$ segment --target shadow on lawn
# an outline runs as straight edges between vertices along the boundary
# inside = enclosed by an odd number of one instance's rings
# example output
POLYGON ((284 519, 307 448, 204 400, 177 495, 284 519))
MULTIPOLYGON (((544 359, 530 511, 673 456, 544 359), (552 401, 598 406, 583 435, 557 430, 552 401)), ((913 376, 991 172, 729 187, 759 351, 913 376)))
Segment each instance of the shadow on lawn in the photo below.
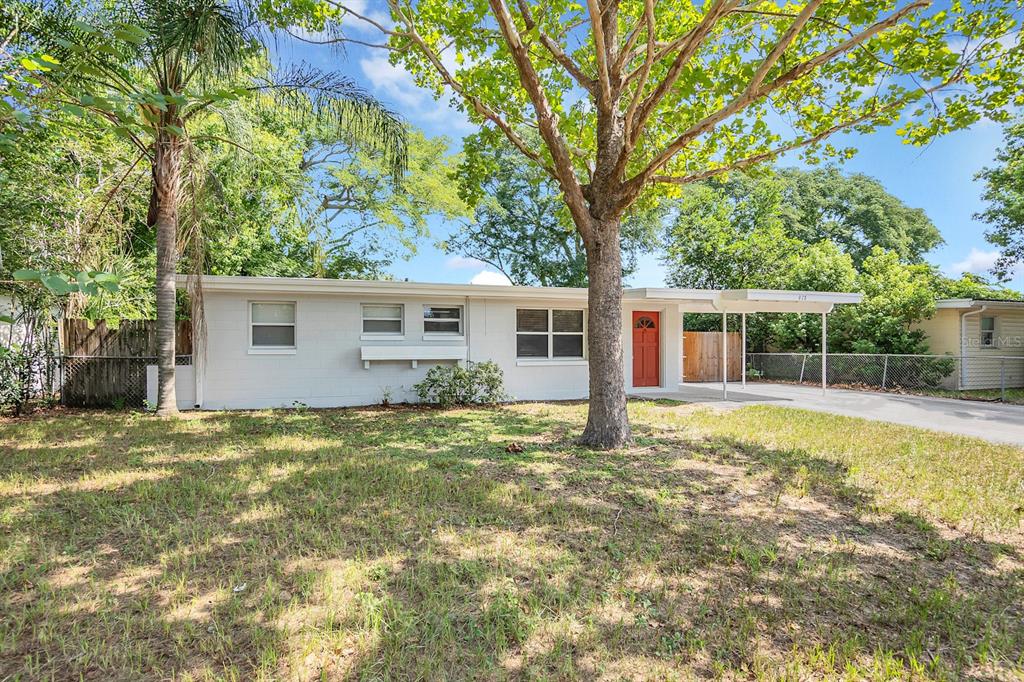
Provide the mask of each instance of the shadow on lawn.
POLYGON ((0 578, 0 677, 193 677, 360 678, 644 677, 779 674, 785 667, 793 677, 843 674, 849 663, 860 676, 1009 676, 1024 656, 1024 592, 1020 548, 940 531, 913 514, 881 514, 868 491, 849 486, 846 468, 804 452, 772 450, 724 439, 693 441, 641 427, 641 447, 599 454, 572 447, 563 413, 541 409, 533 415, 515 411, 356 410, 204 415, 174 423, 107 413, 46 423, 28 421, 0 430, 0 476, 29 478, 22 489, 0 488, 3 569, 0 578), (505 452, 509 440, 524 444, 522 453, 505 452))

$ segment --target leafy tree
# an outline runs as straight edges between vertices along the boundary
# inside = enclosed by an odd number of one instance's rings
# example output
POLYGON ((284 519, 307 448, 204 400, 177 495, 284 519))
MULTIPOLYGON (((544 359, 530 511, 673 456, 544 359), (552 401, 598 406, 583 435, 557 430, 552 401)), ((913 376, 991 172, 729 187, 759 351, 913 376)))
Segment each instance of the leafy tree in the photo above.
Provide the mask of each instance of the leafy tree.
POLYGON ((103 271, 117 274, 122 286, 115 292, 101 291, 92 297, 76 292, 55 300, 68 316, 100 318, 145 317, 151 310, 152 275, 143 284, 141 292, 132 276, 133 227, 145 218, 145 197, 141 192, 121 191, 117 188, 135 187, 147 180, 141 169, 131 169, 134 158, 128 145, 120 138, 66 113, 53 112, 44 124, 25 127, 11 143, 0 150, 0 280, 12 281, 15 270, 36 270, 75 276, 79 272, 103 271))
POLYGON ((374 254, 376 262, 364 269, 378 273, 398 255, 415 253, 418 239, 428 236, 428 219, 436 216, 450 222, 468 218, 471 212, 459 195, 458 184, 452 181, 459 158, 448 153, 449 140, 443 137, 427 138, 422 132, 409 128, 407 132, 407 164, 401 182, 397 182, 387 156, 353 138, 334 140, 322 135, 308 140, 301 168, 308 173, 324 171, 314 190, 318 204, 312 206, 327 227, 325 276, 335 276, 345 272, 345 254, 374 254))
MULTIPOLYGON (((792 261, 786 274, 785 288, 797 290, 820 291, 853 291, 863 293, 861 304, 840 307, 829 316, 829 352, 926 354, 927 348, 924 334, 910 326, 934 314, 937 288, 940 278, 930 264, 904 264, 897 253, 876 247, 864 261, 859 271, 855 269, 852 258, 830 242, 820 242, 792 261)), ((786 314, 771 317, 767 328, 768 342, 773 347, 790 351, 820 352, 821 316, 786 314)))
MULTIPOLYGON (((793 240, 806 245, 829 239, 851 256, 858 267, 876 246, 895 252, 906 262, 920 262, 924 253, 942 243, 942 236, 923 210, 911 208, 885 190, 877 180, 862 174, 843 175, 835 166, 807 171, 793 168, 755 173, 737 173, 687 186, 676 203, 677 217, 667 236, 667 261, 674 278, 682 285, 727 286, 729 262, 724 253, 715 259, 725 245, 723 238, 767 244, 780 239, 784 242, 766 252, 764 261, 771 264, 783 246, 794 247, 793 240), (700 274, 708 270, 716 273, 702 278, 700 274)), ((734 278, 741 278, 746 265, 738 260, 734 278)))
MULTIPOLYGON (((482 135, 466 139, 465 160, 459 170, 458 177, 473 180, 461 183, 460 194, 475 205, 475 220, 466 223, 441 245, 445 251, 479 259, 506 275, 513 284, 574 287, 587 287, 586 253, 580 234, 574 227, 556 183, 540 169, 523 161, 522 156, 506 141, 491 143, 482 135)), ((635 271, 637 254, 653 247, 662 214, 655 206, 645 211, 634 210, 622 221, 623 276, 635 271)))
POLYGON ((997 165, 985 168, 976 176, 986 184, 982 197, 988 204, 987 208, 974 216, 991 226, 985 235, 989 242, 1001 248, 1001 254, 993 269, 993 273, 1001 280, 1009 278, 1024 260, 1024 121, 1018 120, 1004 130, 1004 146, 996 155, 997 165))
POLYGON ((777 180, 767 179, 762 182, 753 182, 746 185, 748 192, 729 198, 721 187, 706 183, 699 183, 686 188, 675 204, 675 218, 665 235, 663 261, 667 267, 667 281, 672 286, 716 289, 731 288, 779 288, 786 273, 781 264, 792 258, 807 245, 790 235, 780 209, 782 186, 777 180))
POLYGON ((505 135, 522 154, 556 180, 588 257, 590 413, 581 441, 592 446, 617 446, 629 440, 621 331, 621 221, 631 206, 689 184, 801 150, 811 159, 849 154, 825 141, 840 131, 866 132, 900 122, 899 131, 910 143, 922 144, 941 133, 969 125, 984 115, 1005 119, 1007 104, 1019 98, 1021 54, 998 40, 1016 28, 1011 1, 995 0, 964 6, 957 0, 943 10, 927 10, 927 0, 911 0, 895 8, 887 1, 830 2, 813 0, 801 6, 751 5, 735 0, 712 0, 701 4, 675 0, 589 0, 585 3, 544 0, 470 2, 446 0, 386 0, 394 26, 375 21, 361 2, 302 0, 268 7, 282 24, 300 21, 313 28, 352 16, 388 34, 393 59, 411 70, 421 85, 454 92, 473 120, 505 135), (545 145, 532 147, 517 131, 535 125, 545 145), (951 35, 970 48, 951 47, 951 35), (771 125, 781 117, 788 126, 771 125))
POLYGON ((960 278, 954 279, 938 276, 936 298, 964 298, 998 300, 1020 300, 1024 297, 1022 293, 1003 286, 991 284, 986 278, 970 273, 964 273, 960 278))
POLYGON ((844 174, 835 166, 807 171, 791 168, 778 172, 784 187, 782 203, 787 223, 793 236, 807 243, 828 239, 852 256, 855 264, 860 266, 875 247, 894 252, 906 263, 921 262, 925 253, 943 243, 941 234, 922 209, 908 207, 899 199, 888 192, 878 180, 863 174, 844 174))
MULTIPOLYGON (((197 138, 188 134, 200 119, 222 112, 241 97, 270 94, 278 105, 292 108, 297 119, 333 120, 340 128, 359 133, 388 151, 396 173, 404 164, 404 132, 398 119, 349 80, 304 67, 279 73, 267 80, 261 34, 244 4, 218 0, 125 0, 91 7, 81 15, 61 4, 40 13, 33 32, 20 36, 27 52, 45 49, 47 58, 26 56, 19 63, 40 85, 42 96, 61 103, 69 112, 95 116, 110 123, 112 130, 131 142, 148 165, 152 181, 147 221, 156 232, 156 296, 159 382, 157 414, 166 415, 177 412, 174 384, 174 342, 179 229, 179 212, 197 138)), ((230 126, 226 126, 222 137, 231 135, 230 126)))
POLYGON ((864 302, 840 313, 838 331, 845 336, 849 346, 836 349, 862 353, 876 353, 880 352, 913 354, 928 352, 924 333, 910 328, 913 323, 930 317, 935 311, 935 285, 934 274, 930 266, 923 264, 908 265, 901 263, 896 253, 884 251, 876 247, 865 261, 858 277, 858 290, 864 294, 864 302))

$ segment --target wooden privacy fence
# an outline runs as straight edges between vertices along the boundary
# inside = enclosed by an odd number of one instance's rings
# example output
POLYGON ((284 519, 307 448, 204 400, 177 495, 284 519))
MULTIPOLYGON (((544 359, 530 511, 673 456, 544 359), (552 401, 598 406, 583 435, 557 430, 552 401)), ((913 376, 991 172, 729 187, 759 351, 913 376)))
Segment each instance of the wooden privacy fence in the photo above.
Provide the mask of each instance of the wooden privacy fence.
MULTIPOLYGON (((683 380, 687 382, 709 382, 722 380, 722 332, 684 332, 683 357, 683 380)), ((741 381, 743 371, 742 342, 741 334, 734 332, 726 333, 728 346, 728 381, 741 381)))
MULTIPOLYGON (((90 329, 89 320, 75 319, 63 319, 61 323, 61 346, 66 356, 117 357, 155 357, 157 352, 156 320, 123 320, 116 329, 107 326, 102 320, 90 329)), ((190 355, 192 351, 191 321, 186 320, 176 322, 176 355, 190 355)))
MULTIPOLYGON (((61 400, 63 404, 78 407, 126 406, 141 407, 146 399, 146 366, 156 363, 157 349, 156 322, 152 320, 122 321, 118 328, 112 328, 101 322, 90 328, 87 320, 67 319, 61 321, 61 400)), ((176 365, 191 365, 192 343, 192 330, 190 321, 178 321, 176 327, 176 365)))

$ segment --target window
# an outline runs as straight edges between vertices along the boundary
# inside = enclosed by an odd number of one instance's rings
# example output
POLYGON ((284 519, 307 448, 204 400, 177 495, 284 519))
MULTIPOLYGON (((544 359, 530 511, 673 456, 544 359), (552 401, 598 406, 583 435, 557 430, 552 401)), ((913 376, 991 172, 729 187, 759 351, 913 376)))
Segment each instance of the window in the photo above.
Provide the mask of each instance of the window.
POLYGON ((459 306, 432 306, 424 305, 423 309, 424 323, 424 333, 431 334, 462 334, 462 314, 463 308, 459 306))
POLYGON ((366 334, 388 334, 399 335, 403 333, 403 317, 404 307, 400 304, 363 304, 362 309, 362 331, 366 334))
POLYGON ((981 317, 980 321, 981 337, 980 341, 982 347, 995 347, 995 317, 981 317))
POLYGON ((295 348, 295 302, 250 302, 250 346, 265 348, 295 348))
POLYGON ((582 359, 584 355, 584 310, 540 309, 517 309, 516 343, 517 358, 571 358, 582 359))

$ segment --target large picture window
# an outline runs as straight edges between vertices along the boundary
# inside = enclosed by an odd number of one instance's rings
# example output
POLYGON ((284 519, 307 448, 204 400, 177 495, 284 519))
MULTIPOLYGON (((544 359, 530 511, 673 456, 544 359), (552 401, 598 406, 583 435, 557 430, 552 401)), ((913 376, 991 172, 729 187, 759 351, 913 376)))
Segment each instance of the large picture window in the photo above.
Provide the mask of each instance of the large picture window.
POLYGON ((564 309, 518 309, 516 323, 516 352, 518 358, 559 358, 582 359, 584 355, 584 310, 564 309))
POLYGON ((250 302, 250 346, 256 348, 295 348, 295 302, 250 302))
POLYGON ((403 331, 404 306, 400 304, 362 304, 362 330, 364 334, 402 335, 403 331))
POLYGON ((424 325, 424 334, 451 334, 458 335, 462 333, 462 322, 463 308, 459 306, 437 306, 423 305, 424 325))

